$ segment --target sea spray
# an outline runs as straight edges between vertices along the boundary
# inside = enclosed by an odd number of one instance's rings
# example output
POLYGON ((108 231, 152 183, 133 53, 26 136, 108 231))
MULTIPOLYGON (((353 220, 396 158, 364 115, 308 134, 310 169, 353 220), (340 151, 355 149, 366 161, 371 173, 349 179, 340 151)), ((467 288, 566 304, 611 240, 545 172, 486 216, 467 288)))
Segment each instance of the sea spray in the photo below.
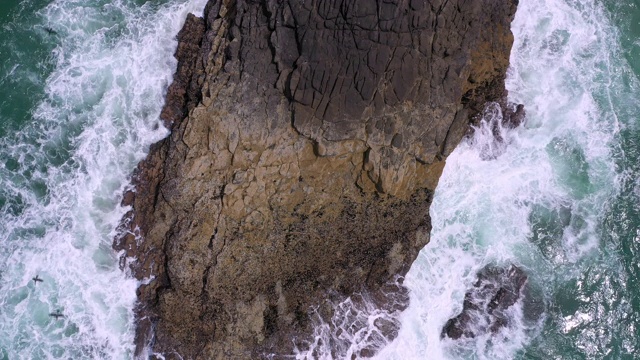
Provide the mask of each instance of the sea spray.
POLYGON ((357 293, 343 300, 330 305, 333 310, 330 317, 313 308, 312 320, 314 324, 314 332, 310 338, 292 339, 303 346, 295 348, 295 359, 349 359, 359 357, 367 358, 375 354, 397 336, 400 325, 398 318, 402 310, 406 307, 408 296, 405 288, 401 288, 403 277, 398 277, 393 281, 382 287, 376 294, 378 301, 374 300, 370 294, 357 293))
POLYGON ((611 200, 620 190, 613 157, 617 150, 616 137, 621 126, 611 99, 625 86, 616 73, 621 67, 614 29, 607 22, 607 15, 598 1, 541 1, 521 1, 512 28, 515 38, 507 84, 512 102, 525 104, 527 114, 526 125, 503 135, 509 138, 505 148, 496 147, 492 132, 480 128, 449 157, 431 208, 433 227, 431 243, 423 250, 408 274, 405 284, 411 289, 411 305, 401 316, 402 327, 398 338, 378 355, 380 359, 446 358, 509 359, 524 357, 552 358, 570 356, 598 358, 611 353, 612 334, 601 332, 629 309, 616 286, 624 289, 624 275, 616 279, 609 274, 621 274, 618 255, 603 240, 603 221, 612 204, 611 200), (527 272, 536 308, 544 313, 535 321, 528 320, 522 302, 515 307, 510 327, 494 335, 454 341, 440 335, 446 320, 460 313, 465 292, 472 286, 477 272, 487 264, 518 264, 527 272), (572 338, 568 344, 562 337, 572 338), (483 156, 491 150, 493 156, 483 156))
MULTIPOLYGON (((117 223, 126 210, 118 205, 132 169, 143 157, 149 145, 167 134, 158 119, 165 92, 176 65, 172 55, 176 45, 174 38, 188 12, 202 12, 205 0, 138 3, 134 1, 80 1, 64 0, 40 7, 30 16, 19 13, 7 27, 29 27, 24 38, 35 37, 45 44, 37 55, 49 50, 48 57, 30 68, 42 71, 28 71, 29 51, 16 52, 11 58, 15 63, 2 68, 2 84, 7 92, 10 84, 22 84, 17 90, 32 89, 36 101, 23 122, 8 122, 0 142, 0 193, 2 212, 0 245, 0 359, 86 358, 132 358, 134 325, 132 312, 137 284, 120 270, 111 243, 117 223), (58 309, 66 316, 58 321, 48 315, 58 309), (37 274, 45 281, 36 284, 30 279, 37 274)), ((5 100, 1 114, 10 116, 18 111, 5 100)), ((2 51, 14 51, 21 43, 4 42, 2 51)), ((28 3, 22 9, 31 9, 34 4, 28 3)))

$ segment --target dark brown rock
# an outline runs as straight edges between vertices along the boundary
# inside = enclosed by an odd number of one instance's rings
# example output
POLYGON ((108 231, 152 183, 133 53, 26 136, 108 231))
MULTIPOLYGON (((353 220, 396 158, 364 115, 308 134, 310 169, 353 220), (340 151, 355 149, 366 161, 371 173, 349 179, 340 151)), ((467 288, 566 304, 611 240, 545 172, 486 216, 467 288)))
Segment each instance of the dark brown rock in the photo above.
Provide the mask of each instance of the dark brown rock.
POLYGON ((506 268, 487 266, 478 273, 477 279, 472 288, 465 295, 462 312, 457 316, 449 320, 443 328, 442 335, 456 340, 463 337, 471 338, 489 333, 495 333, 509 324, 509 318, 506 311, 520 299, 528 277, 520 267, 512 265, 506 268))
POLYGON ((203 19, 189 13, 183 27, 177 36, 178 42, 178 47, 174 55, 178 62, 177 70, 173 77, 173 81, 167 91, 165 105, 160 116, 167 128, 171 129, 175 123, 181 121, 186 116, 188 111, 195 107, 198 103, 201 97, 201 91, 197 79, 197 70, 202 71, 202 64, 198 62, 198 56, 200 49, 202 40, 205 30, 205 23, 203 19))
POLYGON ((526 113, 523 104, 501 104, 503 111, 503 126, 513 129, 521 125, 525 121, 526 113))
MULTIPOLYGON (((124 219, 113 248, 126 251, 123 261, 138 279, 148 279, 138 290, 136 351, 146 346, 171 358, 240 359, 287 355, 312 332, 311 308, 322 309, 322 317, 331 317, 334 303, 358 293, 381 308, 397 313, 407 306, 406 288, 388 282, 406 273, 421 248, 430 240, 429 206, 446 158, 469 129, 469 122, 488 101, 498 101, 504 93, 504 81, 513 37, 509 29, 515 10, 515 1, 339 0, 297 1, 212 0, 206 6, 203 20, 190 16, 178 37, 178 67, 161 116, 173 133, 153 146, 134 174, 135 196, 129 198, 134 208, 124 219)), ((392 321, 379 323, 382 336, 394 337, 397 332, 392 321)), ((378 350, 369 347, 361 356, 370 356, 378 350)))

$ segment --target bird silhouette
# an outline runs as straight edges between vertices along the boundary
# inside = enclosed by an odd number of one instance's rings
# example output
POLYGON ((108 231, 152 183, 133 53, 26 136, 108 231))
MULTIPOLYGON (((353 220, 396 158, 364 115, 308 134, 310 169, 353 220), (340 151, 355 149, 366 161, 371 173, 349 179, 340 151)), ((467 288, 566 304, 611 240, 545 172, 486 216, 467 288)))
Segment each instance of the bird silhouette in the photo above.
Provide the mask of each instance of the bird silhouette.
POLYGON ((53 35, 57 35, 57 32, 51 28, 49 27, 44 27, 44 29, 48 34, 53 35))
POLYGON ((39 276, 37 275, 33 278, 31 279, 33 280, 35 285, 37 285, 38 282, 43 282, 43 279, 39 278, 39 276))
POLYGON ((50 313, 49 315, 50 317, 54 317, 57 321, 60 318, 64 317, 65 315, 62 314, 60 309, 57 309, 55 313, 50 313))

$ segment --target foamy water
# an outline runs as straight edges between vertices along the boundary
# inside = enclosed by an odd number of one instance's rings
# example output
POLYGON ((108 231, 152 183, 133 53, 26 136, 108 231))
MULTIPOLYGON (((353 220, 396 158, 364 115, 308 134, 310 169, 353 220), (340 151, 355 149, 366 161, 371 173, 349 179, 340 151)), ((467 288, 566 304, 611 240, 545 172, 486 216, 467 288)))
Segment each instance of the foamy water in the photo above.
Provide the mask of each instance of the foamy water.
MULTIPOLYGON (((166 131, 159 123, 159 114, 176 62, 172 57, 176 44, 175 38, 188 12, 202 12, 206 0, 137 3, 133 1, 83 1, 63 0, 53 2, 39 9, 31 29, 32 35, 56 43, 49 59, 53 69, 44 82, 44 97, 31 112, 31 120, 0 141, 0 190, 4 199, 0 231, 0 359, 123 359, 132 358, 134 325, 132 312, 137 284, 118 268, 117 256, 111 248, 115 227, 126 209, 119 207, 122 192, 134 167, 144 156, 149 145, 166 135, 166 131), (58 309, 66 316, 56 321, 48 315, 58 309), (45 281, 36 285, 30 279, 37 274, 45 281)), ((21 64, 17 63, 8 76, 29 76, 19 73, 21 64)))
MULTIPOLYGON (((597 1, 522 0, 512 26, 515 37, 507 83, 511 101, 525 105, 527 118, 525 126, 505 133, 505 144, 496 144, 488 127, 476 131, 474 137, 462 143, 448 159, 431 208, 433 227, 431 243, 425 247, 407 275, 406 284, 411 290, 411 305, 400 317, 402 325, 399 337, 378 355, 378 359, 511 359, 523 356, 534 339, 547 329, 546 336, 562 336, 562 331, 592 315, 579 312, 558 315, 558 297, 585 272, 590 261, 600 261, 604 257, 613 264, 617 262, 615 254, 602 255, 601 224, 618 190, 618 180, 612 154, 620 125, 609 99, 618 84, 613 63, 617 52, 615 29, 607 24, 607 16, 597 1), (512 264, 522 267, 529 275, 530 298, 543 314, 531 318, 525 317, 522 301, 512 308, 511 324, 493 336, 486 335, 471 339, 452 340, 440 336, 445 323, 460 312, 465 294, 475 281, 475 274, 487 264, 512 264), (496 151, 497 158, 483 162, 483 152, 496 151)), ((564 356, 551 349, 546 356, 564 356)))

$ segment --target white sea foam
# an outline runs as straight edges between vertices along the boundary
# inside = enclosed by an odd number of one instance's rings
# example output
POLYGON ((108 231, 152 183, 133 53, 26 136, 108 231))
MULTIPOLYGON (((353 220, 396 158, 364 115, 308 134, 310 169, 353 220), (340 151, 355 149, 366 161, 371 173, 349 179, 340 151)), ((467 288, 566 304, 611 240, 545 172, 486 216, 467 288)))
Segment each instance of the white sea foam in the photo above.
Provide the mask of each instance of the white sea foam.
POLYGON ((3 195, 11 201, 3 207, 0 238, 0 359, 34 359, 57 358, 92 359, 123 359, 132 357, 134 324, 132 314, 137 283, 120 271, 111 243, 116 225, 126 209, 119 207, 122 192, 136 163, 143 158, 149 145, 167 134, 159 121, 159 114, 176 62, 172 57, 176 44, 174 38, 188 12, 202 12, 206 0, 178 0, 163 4, 148 2, 141 6, 131 1, 92 1, 63 0, 53 2, 38 12, 42 25, 53 29, 59 43, 52 55, 56 65, 46 82, 46 97, 33 112, 33 120, 18 133, 1 140, 2 157, 18 164, 17 169, 9 169, 3 164, 1 182, 3 195), (47 314, 61 308, 66 318, 56 321, 47 314), (30 279, 37 274, 45 281, 36 286, 30 279))
POLYGON ((330 319, 324 317, 316 310, 311 318, 315 325, 311 339, 293 339, 302 346, 295 349, 295 358, 300 360, 341 358, 350 359, 361 357, 369 357, 377 352, 385 346, 396 336, 400 325, 398 319, 400 313, 399 309, 406 306, 406 294, 398 293, 393 290, 401 283, 401 278, 397 278, 395 283, 386 290, 382 290, 378 295, 385 297, 384 309, 377 306, 368 294, 355 294, 351 297, 332 305, 333 313, 330 319))
POLYGON ((595 252, 600 242, 598 227, 610 198, 616 191, 616 176, 610 156, 618 125, 615 113, 607 103, 598 100, 608 85, 600 80, 611 76, 609 63, 615 43, 602 10, 595 1, 521 0, 512 28, 515 38, 507 84, 511 100, 525 105, 527 116, 526 125, 503 135, 509 140, 496 145, 490 131, 479 129, 471 140, 461 144, 448 159, 431 208, 433 227, 431 242, 421 253, 407 276, 406 283, 411 290, 411 305, 401 316, 402 327, 398 338, 377 356, 381 359, 450 359, 454 358, 493 359, 512 359, 539 333, 544 316, 528 321, 522 312, 522 301, 515 307, 510 326, 496 336, 485 336, 464 340, 441 339, 441 332, 446 321, 460 312, 465 292, 472 286, 477 272, 487 264, 518 264, 529 274, 529 286, 533 289, 532 298, 542 304, 547 301, 553 286, 562 286, 563 282, 554 280, 560 274, 580 270, 578 263, 595 252), (484 162, 482 153, 497 150, 497 157, 484 162), (564 222, 557 229, 544 224, 557 218, 564 222))

